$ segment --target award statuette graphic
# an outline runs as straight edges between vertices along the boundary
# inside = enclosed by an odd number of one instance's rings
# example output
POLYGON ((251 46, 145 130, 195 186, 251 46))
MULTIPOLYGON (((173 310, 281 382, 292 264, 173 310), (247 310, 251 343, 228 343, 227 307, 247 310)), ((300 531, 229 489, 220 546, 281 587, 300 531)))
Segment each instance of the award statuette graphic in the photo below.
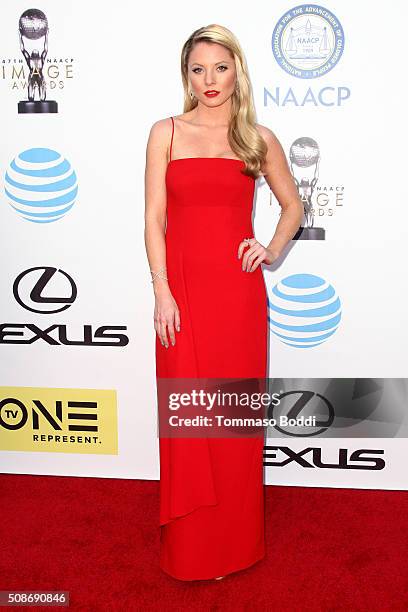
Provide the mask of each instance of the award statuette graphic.
POLYGON ((290 169, 299 193, 304 209, 306 227, 301 226, 293 238, 293 240, 325 240, 325 230, 321 227, 314 227, 314 220, 312 200, 313 192, 318 179, 318 170, 320 159, 320 153, 318 145, 316 141, 309 137, 301 137, 294 141, 290 149, 290 169))
POLYGON ((41 10, 35 9, 28 9, 20 16, 19 23, 20 48, 23 55, 29 68, 28 83, 28 100, 23 100, 18 102, 18 113, 58 113, 58 108, 57 102, 53 100, 46 100, 46 84, 44 79, 43 70, 45 60, 48 50, 48 22, 46 16, 41 10))

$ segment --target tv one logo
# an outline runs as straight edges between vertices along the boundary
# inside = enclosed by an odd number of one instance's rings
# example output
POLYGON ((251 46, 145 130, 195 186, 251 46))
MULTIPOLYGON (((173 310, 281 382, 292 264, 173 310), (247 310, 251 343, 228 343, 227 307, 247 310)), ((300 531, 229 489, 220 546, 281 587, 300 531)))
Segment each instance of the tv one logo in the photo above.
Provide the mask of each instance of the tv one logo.
MULTIPOLYGON (((7 397, 0 400, 0 425, 5 429, 12 431, 18 430, 24 427, 29 419, 29 413, 31 413, 31 426, 33 430, 40 430, 40 418, 42 417, 55 432, 61 432, 63 428, 64 413, 63 412, 63 402, 59 400, 55 400, 55 409, 51 412, 43 402, 37 399, 33 399, 29 408, 20 400, 14 397, 7 397)), ((97 412, 97 402, 67 401, 66 406, 67 410, 66 415, 66 427, 67 431, 94 433, 98 433, 97 412), (91 424, 84 424, 83 419, 94 422, 91 424), (76 419, 81 421, 75 424, 71 420, 76 419)))
POLYGON ((60 389, 25 387, 2 387, 0 391, 0 450, 49 451, 57 450, 67 452, 117 454, 117 402, 115 390, 97 389, 60 389))

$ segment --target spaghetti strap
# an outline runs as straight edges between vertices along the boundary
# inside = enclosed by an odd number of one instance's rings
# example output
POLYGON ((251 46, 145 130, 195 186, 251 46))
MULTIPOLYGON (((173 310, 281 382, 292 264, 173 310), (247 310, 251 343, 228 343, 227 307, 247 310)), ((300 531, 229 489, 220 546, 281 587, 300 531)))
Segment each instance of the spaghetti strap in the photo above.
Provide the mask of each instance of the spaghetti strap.
POLYGON ((170 147, 170 157, 169 161, 171 161, 172 149, 173 138, 174 132, 174 121, 173 116, 171 116, 172 124, 172 131, 170 147))

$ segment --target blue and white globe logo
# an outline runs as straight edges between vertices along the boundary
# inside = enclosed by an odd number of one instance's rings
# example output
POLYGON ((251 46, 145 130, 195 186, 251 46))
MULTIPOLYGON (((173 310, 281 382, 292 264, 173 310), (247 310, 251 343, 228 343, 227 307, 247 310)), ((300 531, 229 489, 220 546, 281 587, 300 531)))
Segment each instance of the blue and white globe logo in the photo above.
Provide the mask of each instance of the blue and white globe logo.
POLYGON ((285 344, 298 348, 309 348, 321 344, 333 335, 339 325, 341 317, 341 302, 332 285, 320 277, 312 274, 303 273, 291 275, 279 282, 273 287, 271 297, 268 297, 268 317, 271 331, 285 344))
POLYGON ((49 223, 61 219, 74 205, 78 190, 77 177, 69 162, 56 151, 46 148, 32 148, 22 152, 12 160, 5 174, 5 192, 11 206, 18 213, 26 220, 36 223, 49 223))
POLYGON ((312 79, 327 74, 338 62, 343 52, 345 41, 342 25, 332 11, 315 4, 302 4, 288 10, 277 22, 272 35, 272 51, 277 62, 287 73, 294 77, 306 79, 312 79))

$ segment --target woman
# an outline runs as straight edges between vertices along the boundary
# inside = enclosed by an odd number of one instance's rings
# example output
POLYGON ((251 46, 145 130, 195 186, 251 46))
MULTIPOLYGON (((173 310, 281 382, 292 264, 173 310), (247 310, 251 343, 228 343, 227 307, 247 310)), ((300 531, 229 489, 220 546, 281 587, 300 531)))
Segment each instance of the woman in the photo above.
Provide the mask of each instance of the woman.
MULTIPOLYGON (((147 145, 145 183, 146 194, 145 239, 155 296, 156 378, 267 377, 267 296, 260 263, 272 264, 299 228, 303 210, 280 143, 271 130, 255 123, 255 113, 246 61, 236 37, 225 27, 214 24, 196 30, 183 45, 181 63, 185 97, 183 114, 157 121, 151 128, 147 145), (251 219, 255 180, 263 174, 283 210, 273 238, 266 247, 254 239, 251 219)), ((180 438, 160 437, 160 511, 161 543, 160 566, 167 573, 180 580, 217 579, 253 564, 265 555, 264 531, 263 438, 180 438)))

